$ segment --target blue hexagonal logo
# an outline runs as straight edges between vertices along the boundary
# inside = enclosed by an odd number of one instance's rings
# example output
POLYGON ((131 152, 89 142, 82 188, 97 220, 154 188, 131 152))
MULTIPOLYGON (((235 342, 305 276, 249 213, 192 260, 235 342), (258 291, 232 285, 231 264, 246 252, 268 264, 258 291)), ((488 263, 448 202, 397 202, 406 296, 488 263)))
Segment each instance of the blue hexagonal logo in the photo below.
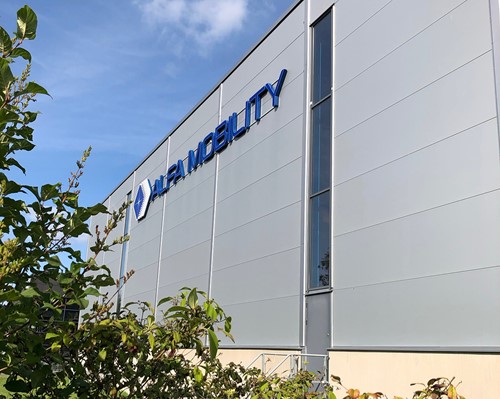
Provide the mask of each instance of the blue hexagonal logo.
POLYGON ((150 183, 148 179, 145 179, 138 187, 137 194, 134 203, 134 209, 136 220, 140 220, 145 217, 149 204, 151 196, 152 189, 150 183))

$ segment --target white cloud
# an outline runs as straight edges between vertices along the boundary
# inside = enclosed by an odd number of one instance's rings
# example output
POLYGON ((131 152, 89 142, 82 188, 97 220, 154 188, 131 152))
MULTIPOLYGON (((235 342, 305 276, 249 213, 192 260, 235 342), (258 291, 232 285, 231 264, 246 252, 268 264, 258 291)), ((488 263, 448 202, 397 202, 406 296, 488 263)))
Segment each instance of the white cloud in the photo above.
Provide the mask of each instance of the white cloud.
POLYGON ((179 40, 184 39, 194 40, 200 48, 213 45, 241 29, 248 12, 248 0, 139 0, 135 2, 141 10, 146 20, 155 27, 161 27, 162 31, 171 38, 173 42, 179 44, 179 40))

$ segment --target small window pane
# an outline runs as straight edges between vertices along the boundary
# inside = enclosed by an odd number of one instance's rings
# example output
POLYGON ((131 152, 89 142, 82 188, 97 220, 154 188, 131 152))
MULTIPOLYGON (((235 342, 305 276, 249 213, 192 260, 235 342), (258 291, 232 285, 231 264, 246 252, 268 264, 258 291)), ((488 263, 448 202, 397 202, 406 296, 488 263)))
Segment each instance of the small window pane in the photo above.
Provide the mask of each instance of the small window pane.
POLYGON ((332 21, 331 14, 326 14, 313 28, 313 90, 312 95, 314 103, 323 98, 331 92, 332 82, 332 21))
POLYGON ((313 109, 312 116, 311 170, 311 195, 325 189, 330 188, 331 172, 331 99, 327 99, 313 109))
POLYGON ((309 288, 315 288, 326 287, 330 285, 330 195, 329 191, 311 199, 310 220, 310 253, 309 288))

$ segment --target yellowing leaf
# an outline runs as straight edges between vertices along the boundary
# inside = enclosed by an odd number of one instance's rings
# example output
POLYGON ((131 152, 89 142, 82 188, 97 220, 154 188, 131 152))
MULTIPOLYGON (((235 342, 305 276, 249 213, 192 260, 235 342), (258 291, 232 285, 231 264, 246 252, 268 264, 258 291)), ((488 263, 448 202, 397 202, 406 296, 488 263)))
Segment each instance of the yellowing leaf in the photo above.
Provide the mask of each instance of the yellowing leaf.
POLYGON ((105 349, 101 350, 98 354, 98 358, 102 361, 104 361, 106 357, 107 353, 108 352, 105 349))

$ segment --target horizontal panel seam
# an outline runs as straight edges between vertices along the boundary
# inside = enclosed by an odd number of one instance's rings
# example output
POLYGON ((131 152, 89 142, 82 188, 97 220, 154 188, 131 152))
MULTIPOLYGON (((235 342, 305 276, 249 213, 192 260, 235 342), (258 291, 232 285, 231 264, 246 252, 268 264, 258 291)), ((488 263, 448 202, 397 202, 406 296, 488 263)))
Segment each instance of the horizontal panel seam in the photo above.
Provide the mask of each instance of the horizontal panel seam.
POLYGON ((446 17, 467 2, 467 0, 465 0, 456 6, 445 14, 440 17, 422 29, 412 36, 379 59, 372 64, 344 83, 340 87, 335 88, 335 92, 348 84, 383 60, 408 43, 428 29, 446 17))
POLYGON ((203 210, 180 222, 170 227, 164 231, 164 233, 168 232, 175 228, 179 227, 181 225, 186 223, 190 221, 213 208, 213 207, 212 203, 208 208, 204 209, 203 210))
POLYGON ((224 307, 240 305, 248 304, 253 303, 265 302, 273 300, 277 300, 291 298, 297 297, 298 298, 301 296, 298 294, 292 294, 294 295, 289 295, 276 297, 272 297, 264 298, 256 300, 240 302, 230 303, 222 303, 221 301, 220 305, 224 307))
POLYGON ((339 288, 334 288, 333 291, 351 290, 356 288, 373 287, 373 286, 386 285, 403 282, 413 281, 446 276, 467 273, 469 273, 486 270, 491 270, 496 268, 500 268, 500 265, 494 265, 492 266, 487 266, 464 270, 433 274, 408 278, 385 281, 375 283, 365 284, 358 285, 339 288))
MULTIPOLYGON (((154 295, 155 291, 155 287, 154 287, 151 289, 147 290, 130 295, 130 297, 135 297, 144 294, 148 292, 152 292, 154 295)), ((124 301, 122 302, 126 303, 130 301, 130 299, 128 296, 126 291, 125 290, 124 301)), ((125 287, 126 289, 126 284, 125 287)))
MULTIPOLYGON (((293 39, 286 47, 266 64, 258 71, 256 73, 251 79, 251 81, 249 82, 237 92, 230 98, 223 102, 222 108, 227 107, 227 103, 228 104, 239 94, 249 86, 251 82, 271 64, 283 53, 304 35, 304 31, 300 32, 298 36, 293 39)), ((226 82, 223 83, 227 83, 227 80, 226 82)))
MULTIPOLYGON (((205 243, 211 241, 211 238, 205 240, 203 240, 192 245, 179 251, 169 254, 166 256, 161 257, 161 261, 167 260, 167 259, 186 251, 187 251, 195 247, 205 243)), ((162 247, 162 251, 163 253, 163 249, 162 247)))
POLYGON ((383 109, 368 117, 362 121, 347 129, 340 133, 335 135, 335 138, 339 137, 345 134, 359 126, 378 115, 384 112, 407 99, 415 94, 420 92, 430 86, 438 82, 444 78, 452 74, 460 69, 484 56, 492 51, 491 48, 456 68, 450 71, 438 78, 426 84, 420 88, 391 104, 383 109))
POLYGON ((272 134, 268 135, 262 140, 256 143, 245 151, 240 154, 237 158, 226 164, 221 168, 219 169, 218 173, 219 173, 237 161, 242 158, 242 156, 248 153, 256 147, 260 145, 270 139, 274 137, 287 127, 298 119, 303 116, 303 111, 300 111, 300 113, 291 119, 285 124, 278 129, 274 131, 273 132, 272 134))
POLYGON ((346 232, 335 235, 334 238, 336 238, 355 233, 360 231, 378 226, 420 214, 438 209, 447 206, 465 201, 485 195, 500 191, 500 187, 480 193, 453 201, 442 204, 429 208, 414 212, 394 218, 384 221, 356 229, 346 232))
POLYGON ((247 185, 241 188, 229 195, 217 201, 217 204, 220 204, 237 194, 244 190, 261 181, 267 178, 277 172, 280 171, 288 166, 301 159, 302 155, 299 156, 282 165, 270 172, 260 177, 256 180, 253 181, 247 185))
MULTIPOLYGON (((160 237, 158 236, 154 236, 154 237, 144 242, 139 245, 132 248, 130 244, 131 241, 132 243, 134 242, 129 240, 128 254, 130 254, 150 243, 154 241, 155 240, 160 240, 160 237)), ((129 236, 132 237, 132 236, 133 235, 129 236)))
MULTIPOLYGON (((181 147, 193 137, 197 134, 198 134, 201 129, 213 119, 217 119, 219 111, 217 110, 214 114, 210 115, 208 119, 204 121, 202 125, 195 129, 194 130, 191 135, 188 136, 183 142, 179 143, 176 148, 174 148, 169 152, 172 154, 179 150, 181 147)), ((181 133, 178 133, 179 137, 181 136, 181 133)), ((178 128, 180 128, 183 126, 181 125, 182 126, 178 128)))
POLYGON ((250 224, 267 217, 273 214, 281 211, 287 208, 289 208, 293 206, 302 202, 302 200, 298 200, 276 209, 268 213, 262 215, 256 218, 230 229, 218 234, 215 236, 216 238, 224 235, 242 227, 250 224))
MULTIPOLYGON (((208 273, 201 273, 203 274, 196 275, 192 277, 175 281, 172 281, 166 284, 159 286, 159 289, 167 287, 173 285, 181 285, 178 283, 186 282, 195 278, 208 276, 208 273)), ((208 263, 207 265, 207 270, 208 268, 208 263)), ((207 282, 208 284, 208 280, 207 278, 207 282)), ((183 287, 178 287, 181 288, 183 287)))
MULTIPOLYGON (((215 168, 213 172, 213 174, 211 174, 197 184, 193 186, 188 190, 182 194, 177 198, 166 204, 166 208, 171 205, 180 200, 184 199, 185 196, 189 194, 193 191, 197 189, 201 185, 206 182, 210 179, 214 179, 215 175, 215 168)), ((206 164, 203 164, 197 167, 202 168, 206 166, 206 164)), ((164 194, 168 196, 168 193, 164 194)), ((186 177, 190 175, 188 173, 188 175, 186 177)), ((212 205, 211 203, 210 208, 212 205)))
POLYGON ((377 166, 371 169, 349 178, 339 183, 334 186, 336 188, 342 185, 358 178, 372 172, 382 168, 407 157, 419 152, 427 149, 435 145, 443 142, 453 138, 459 135, 496 119, 496 114, 495 116, 478 123, 438 140, 428 144, 413 151, 407 153, 399 157, 393 159, 387 162, 377 166))
POLYGON ((215 268, 214 266, 214 275, 219 272, 225 270, 243 265, 249 263, 250 263, 270 257, 277 255, 284 254, 284 253, 293 251, 301 248, 301 246, 296 246, 291 248, 280 251, 274 252, 266 255, 241 262, 227 266, 220 268, 215 268))
MULTIPOLYGON (((335 47, 341 43, 349 37, 359 29, 373 18, 389 5, 394 0, 390 0, 383 6, 368 18, 359 25, 346 36, 335 44, 335 47)), ((336 5, 339 3, 338 1, 336 5)))

